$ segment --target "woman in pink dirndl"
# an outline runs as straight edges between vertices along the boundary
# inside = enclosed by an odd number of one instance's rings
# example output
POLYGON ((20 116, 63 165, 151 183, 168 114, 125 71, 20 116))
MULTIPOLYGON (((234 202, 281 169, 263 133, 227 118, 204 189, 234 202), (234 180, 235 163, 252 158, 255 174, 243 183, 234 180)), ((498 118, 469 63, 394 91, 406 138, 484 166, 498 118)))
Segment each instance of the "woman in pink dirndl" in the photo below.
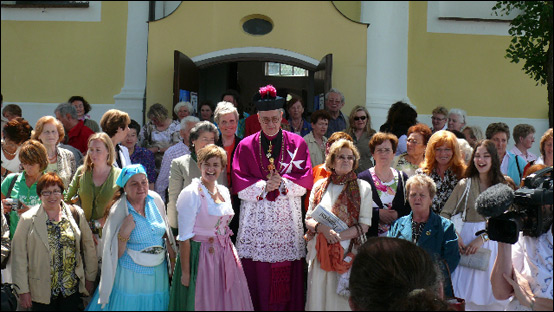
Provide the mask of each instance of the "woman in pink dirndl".
POLYGON ((177 202, 179 233, 178 239, 180 248, 170 293, 170 303, 169 310, 210 310, 214 311, 229 310, 253 310, 252 302, 243 268, 235 248, 230 239, 232 233, 228 225, 234 215, 229 190, 216 182, 222 170, 226 167, 226 152, 220 147, 211 144, 198 151, 198 164, 202 173, 202 177, 193 179, 192 183, 180 192, 177 202))

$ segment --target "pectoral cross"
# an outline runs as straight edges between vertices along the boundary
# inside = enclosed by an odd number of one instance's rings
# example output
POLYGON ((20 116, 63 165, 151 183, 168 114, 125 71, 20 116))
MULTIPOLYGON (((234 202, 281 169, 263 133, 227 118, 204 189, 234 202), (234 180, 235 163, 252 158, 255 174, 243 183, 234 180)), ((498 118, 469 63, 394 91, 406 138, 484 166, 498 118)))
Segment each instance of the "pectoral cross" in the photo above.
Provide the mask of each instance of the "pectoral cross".
POLYGON ((268 159, 270 163, 267 168, 270 173, 267 177, 269 179, 273 170, 275 170, 274 160, 275 159, 271 157, 272 155, 271 156, 273 146, 271 140, 269 146, 266 156, 268 159))

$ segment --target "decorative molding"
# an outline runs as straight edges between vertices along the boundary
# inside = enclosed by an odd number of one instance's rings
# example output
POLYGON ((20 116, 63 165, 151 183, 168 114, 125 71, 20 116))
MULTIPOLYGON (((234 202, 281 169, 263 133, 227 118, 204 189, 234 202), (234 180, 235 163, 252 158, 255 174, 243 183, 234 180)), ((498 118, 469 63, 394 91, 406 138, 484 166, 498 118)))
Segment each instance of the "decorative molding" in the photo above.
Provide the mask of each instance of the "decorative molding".
POLYGON ((318 66, 320 61, 310 57, 291 51, 277 48, 259 47, 244 47, 240 48, 233 48, 215 51, 193 57, 191 59, 198 67, 207 65, 215 61, 219 62, 227 58, 236 58, 242 55, 250 57, 257 55, 264 56, 262 55, 283 56, 296 59, 301 67, 313 68, 318 66))

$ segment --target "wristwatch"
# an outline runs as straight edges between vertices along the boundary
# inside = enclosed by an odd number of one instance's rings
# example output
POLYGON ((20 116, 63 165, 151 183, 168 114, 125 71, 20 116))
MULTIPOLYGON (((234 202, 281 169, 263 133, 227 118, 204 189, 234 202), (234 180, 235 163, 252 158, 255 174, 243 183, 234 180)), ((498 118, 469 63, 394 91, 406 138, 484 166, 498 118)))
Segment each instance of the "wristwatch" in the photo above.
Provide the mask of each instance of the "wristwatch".
POLYGON ((489 238, 487 233, 484 233, 482 234, 481 235, 482 240, 483 238, 483 242, 485 242, 489 241, 489 238))

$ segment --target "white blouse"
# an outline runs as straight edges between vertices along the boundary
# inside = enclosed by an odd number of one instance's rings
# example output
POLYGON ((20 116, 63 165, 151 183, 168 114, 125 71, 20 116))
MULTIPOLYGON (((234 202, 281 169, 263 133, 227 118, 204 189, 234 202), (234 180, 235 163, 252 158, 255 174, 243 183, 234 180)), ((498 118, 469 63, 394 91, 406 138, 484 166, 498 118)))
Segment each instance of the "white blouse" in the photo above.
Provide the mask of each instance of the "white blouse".
MULTIPOLYGON (((193 231, 196 221, 196 217, 201 207, 201 199, 198 188, 201 187, 205 194, 209 194, 207 188, 201 183, 199 178, 194 178, 189 186, 183 189, 179 195, 177 200, 176 207, 178 214, 178 228, 179 234, 176 240, 185 241, 195 236, 193 231)), ((215 203, 211 196, 206 196, 207 200, 207 204, 208 214, 214 216, 234 215, 234 211, 231 204, 231 200, 229 190, 224 186, 220 185, 216 183, 216 187, 224 199, 224 203, 215 203)))

